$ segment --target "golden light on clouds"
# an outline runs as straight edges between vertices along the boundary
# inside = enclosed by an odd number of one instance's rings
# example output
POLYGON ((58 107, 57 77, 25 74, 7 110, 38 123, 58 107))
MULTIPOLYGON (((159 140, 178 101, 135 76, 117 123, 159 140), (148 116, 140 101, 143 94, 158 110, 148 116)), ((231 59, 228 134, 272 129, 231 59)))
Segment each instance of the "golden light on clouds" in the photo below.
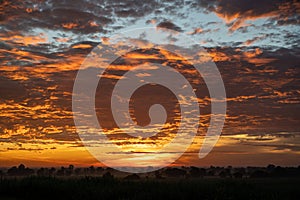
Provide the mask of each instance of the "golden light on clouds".
MULTIPOLYGON (((186 152, 172 165, 266 165, 270 163, 281 165, 299 165, 300 144, 299 125, 300 82, 298 36, 298 13, 300 2, 292 1, 284 3, 277 1, 271 6, 261 1, 259 8, 253 7, 253 2, 243 1, 235 5, 220 1, 185 3, 181 13, 175 2, 155 1, 155 7, 152 2, 120 4, 116 1, 107 1, 101 6, 92 1, 72 1, 72 3, 56 1, 5 1, 0 2, 1 26, 0 47, 0 167, 23 163, 30 166, 55 166, 72 164, 85 166, 94 165, 102 165, 85 148, 76 130, 73 119, 72 102, 73 86, 78 70, 88 55, 95 58, 86 66, 86 70, 92 69, 99 70, 108 67, 101 83, 105 89, 110 89, 120 81, 125 81, 124 74, 131 70, 141 83, 153 76, 150 72, 162 67, 172 67, 182 74, 192 84, 200 108, 199 127, 193 142, 186 152), (215 62, 223 79, 226 91, 227 112, 225 126, 219 141, 211 153, 205 158, 199 160, 198 154, 208 129, 211 118, 212 103, 219 100, 212 98, 203 79, 192 65, 191 60, 204 65, 211 61, 215 62), (141 48, 129 53, 124 42, 114 43, 113 33, 122 33, 128 29, 136 30, 134 35, 128 39, 129 43, 141 48), (156 38, 152 35, 148 38, 144 32, 138 31, 141 26, 164 32, 166 37, 156 38), (149 40, 163 41, 168 46, 179 47, 183 51, 171 53, 149 40), (175 36, 184 33, 195 41, 195 45, 183 50, 187 40, 175 36), (95 48, 108 50, 101 55, 90 53, 95 48), (108 61, 103 57, 121 56, 108 66, 108 61), (208 53, 196 50, 202 45, 208 53)), ((179 109, 169 92, 152 85, 144 90, 144 95, 135 95, 130 105, 130 117, 135 123, 145 125, 149 122, 149 109, 154 100, 164 104, 164 108, 174 115, 168 114, 166 124, 158 124, 145 132, 160 132, 155 136, 147 138, 135 137, 126 134, 131 128, 120 131, 108 110, 112 102, 107 99, 110 91, 102 91, 104 96, 95 100, 97 115, 103 121, 106 133, 110 140, 126 152, 135 152, 145 156, 137 158, 149 165, 146 161, 152 156, 162 160, 172 156, 170 151, 160 155, 153 153, 166 145, 176 137, 177 129, 180 124, 179 109)), ((188 103, 189 97, 182 97, 178 102, 184 105, 188 103)), ((124 165, 129 165, 135 158, 129 158, 124 165)))

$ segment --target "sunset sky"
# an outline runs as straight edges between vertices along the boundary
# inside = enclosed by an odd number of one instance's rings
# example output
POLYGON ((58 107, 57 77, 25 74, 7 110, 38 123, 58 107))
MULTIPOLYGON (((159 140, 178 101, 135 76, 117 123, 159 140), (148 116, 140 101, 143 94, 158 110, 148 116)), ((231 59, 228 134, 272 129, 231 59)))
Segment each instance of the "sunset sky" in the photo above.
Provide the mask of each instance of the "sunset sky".
MULTIPOLYGON (((220 139, 209 155, 200 160, 198 154, 209 124, 211 103, 211 99, 207 90, 197 89, 200 113, 199 128, 197 134, 188 150, 173 164, 177 165, 264 166, 271 163, 286 166, 296 166, 300 165, 300 47, 300 3, 295 0, 286 1, 282 0, 178 0, 174 1, 168 0, 41 0, 24 1, 16 0, 0 0, 0 167, 7 167, 23 163, 29 166, 57 166, 73 164, 77 166, 103 165, 87 151, 76 131, 73 118, 72 105, 72 94, 75 77, 84 60, 94 48, 107 48, 111 37, 126 30, 139 28, 152 27, 158 30, 167 28, 168 42, 176 44, 176 33, 185 34, 206 50, 218 68, 223 79, 227 98, 227 108, 226 119, 220 139)), ((139 151, 145 148, 159 148, 173 139, 176 134, 178 103, 166 88, 144 88, 143 95, 135 94, 137 104, 131 109, 139 124, 147 124, 146 108, 157 100, 163 105, 166 99, 170 101, 164 105, 168 113, 166 123, 170 127, 164 129, 158 136, 142 141, 137 138, 131 138, 115 130, 116 126, 108 111, 110 99, 96 95, 96 109, 98 118, 110 134, 110 140, 130 151, 139 151)), ((142 34, 137 34, 134 42, 149 50, 125 54, 121 61, 117 61, 110 66, 112 73, 107 73, 103 82, 107 91, 116 81, 120 80, 124 70, 130 70, 133 66, 146 64, 148 69, 152 62, 166 63, 178 66, 190 66, 183 57, 161 50, 150 50, 153 44, 142 34)), ((191 69, 187 67, 181 70, 188 77, 194 75, 191 69)), ((137 73, 138 78, 148 77, 145 67, 143 73, 137 73)), ((123 52, 121 45, 117 51, 123 52)))

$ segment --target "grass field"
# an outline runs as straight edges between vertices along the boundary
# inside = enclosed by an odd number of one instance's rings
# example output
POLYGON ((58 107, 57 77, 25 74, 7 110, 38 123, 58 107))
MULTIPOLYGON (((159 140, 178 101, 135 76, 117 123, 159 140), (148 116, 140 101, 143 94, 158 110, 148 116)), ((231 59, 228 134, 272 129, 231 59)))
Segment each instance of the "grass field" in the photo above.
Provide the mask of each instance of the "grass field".
POLYGON ((153 179, 130 180, 96 177, 75 177, 71 178, 53 177, 46 177, 30 176, 32 177, 6 178, 2 178, 0 182, 0 199, 6 200, 19 199, 145 199, 236 199, 299 199, 300 195, 300 191, 299 187, 300 183, 300 178, 268 178, 246 179, 218 178, 200 178, 178 179, 180 178, 158 180, 153 179))

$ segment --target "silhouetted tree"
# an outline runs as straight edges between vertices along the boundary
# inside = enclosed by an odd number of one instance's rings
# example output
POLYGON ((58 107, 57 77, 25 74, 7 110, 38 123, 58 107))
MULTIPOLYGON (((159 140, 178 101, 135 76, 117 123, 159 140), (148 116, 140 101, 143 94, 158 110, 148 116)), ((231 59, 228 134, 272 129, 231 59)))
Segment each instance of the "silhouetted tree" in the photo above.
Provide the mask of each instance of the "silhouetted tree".
POLYGON ((41 168, 37 170, 37 175, 40 176, 45 176, 45 172, 44 168, 41 168))
POLYGON ((156 180, 157 179, 163 179, 163 178, 159 170, 154 172, 156 180))
POLYGON ((94 174, 95 172, 95 167, 94 166, 90 166, 89 169, 90 174, 94 174))
POLYGON ((49 175, 54 175, 56 170, 54 167, 51 167, 49 171, 49 175))
POLYGON ((259 169, 257 170, 256 170, 249 176, 252 178, 264 178, 269 176, 269 175, 266 171, 259 169))
POLYGON ((140 178, 141 177, 136 174, 131 174, 127 176, 123 179, 128 180, 139 180, 140 178))
POLYGON ((26 168, 24 164, 20 164, 18 167, 14 166, 12 168, 8 169, 7 174, 13 176, 23 176, 30 175, 34 174, 34 170, 30 169, 31 168, 26 168))
POLYGON ((104 170, 102 167, 97 167, 96 172, 98 174, 102 173, 104 170))
POLYGON ((75 165, 69 165, 69 166, 65 171, 65 175, 68 176, 69 176, 73 174, 74 166, 75 165))
POLYGON ((163 172, 169 177, 182 177, 186 175, 186 171, 181 169, 175 168, 168 168, 163 172))
POLYGON ((189 171, 191 176, 194 177, 202 177, 206 175, 206 170, 204 168, 200 168, 192 166, 191 168, 190 166, 190 171, 189 171))
POLYGON ((228 170, 225 169, 223 170, 219 173, 219 175, 222 179, 223 178, 230 177, 231 176, 228 170))
POLYGON ((242 177, 246 176, 246 172, 245 168, 241 167, 243 168, 233 168, 232 171, 232 176, 235 178, 244 178, 242 177))
POLYGON ((61 167, 56 173, 57 176, 64 176, 65 174, 65 167, 61 167))
POLYGON ((241 172, 237 171, 238 172, 234 172, 233 175, 234 178, 243 178, 243 174, 241 172))
POLYGON ((267 170, 271 170, 275 169, 275 165, 271 164, 270 164, 267 166, 267 170))
POLYGON ((13 176, 18 174, 18 168, 16 166, 12 166, 14 167, 9 168, 7 172, 8 175, 13 176))
POLYGON ((278 166, 273 170, 272 176, 278 177, 287 176, 288 176, 288 173, 287 173, 285 168, 278 166))
POLYGON ((80 175, 81 173, 81 168, 76 168, 74 171, 76 175, 80 175))
POLYGON ((215 176, 215 170, 213 169, 208 169, 207 171, 207 175, 210 176, 215 176))
POLYGON ((20 164, 18 167, 18 170, 21 171, 25 171, 25 165, 24 164, 20 164))
POLYGON ((114 177, 110 172, 106 172, 105 175, 104 173, 102 177, 105 179, 113 179, 114 177))

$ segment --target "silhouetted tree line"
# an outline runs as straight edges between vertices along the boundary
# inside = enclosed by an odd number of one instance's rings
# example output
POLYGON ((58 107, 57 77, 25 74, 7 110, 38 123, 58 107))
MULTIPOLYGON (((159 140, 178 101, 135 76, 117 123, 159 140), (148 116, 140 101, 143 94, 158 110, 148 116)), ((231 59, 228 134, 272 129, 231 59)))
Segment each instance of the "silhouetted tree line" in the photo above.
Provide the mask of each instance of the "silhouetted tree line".
MULTIPOLYGON (((142 178, 153 178, 157 179, 172 178, 197 178, 210 177, 233 178, 251 178, 294 177, 300 177, 300 166, 296 167, 286 167, 276 166, 271 164, 266 167, 234 167, 230 166, 226 167, 218 167, 212 166, 208 168, 202 168, 194 166, 188 167, 171 167, 160 169, 160 170, 143 174, 126 174, 122 177, 126 180, 138 180, 142 178)), ((22 164, 18 166, 14 166, 8 169, 4 170, 0 170, 0 177, 7 176, 65 176, 67 177, 72 176, 87 176, 85 177, 100 176, 106 179, 113 179, 115 175, 121 173, 111 168, 96 167, 92 166, 85 168, 75 168, 74 165, 70 165, 67 167, 53 168, 47 168, 31 169, 22 164)))
POLYGON ((13 167, 8 169, 7 171, 7 175, 14 176, 26 176, 34 174, 34 170, 27 167, 24 166, 26 165, 21 164, 17 167, 15 166, 13 167))

